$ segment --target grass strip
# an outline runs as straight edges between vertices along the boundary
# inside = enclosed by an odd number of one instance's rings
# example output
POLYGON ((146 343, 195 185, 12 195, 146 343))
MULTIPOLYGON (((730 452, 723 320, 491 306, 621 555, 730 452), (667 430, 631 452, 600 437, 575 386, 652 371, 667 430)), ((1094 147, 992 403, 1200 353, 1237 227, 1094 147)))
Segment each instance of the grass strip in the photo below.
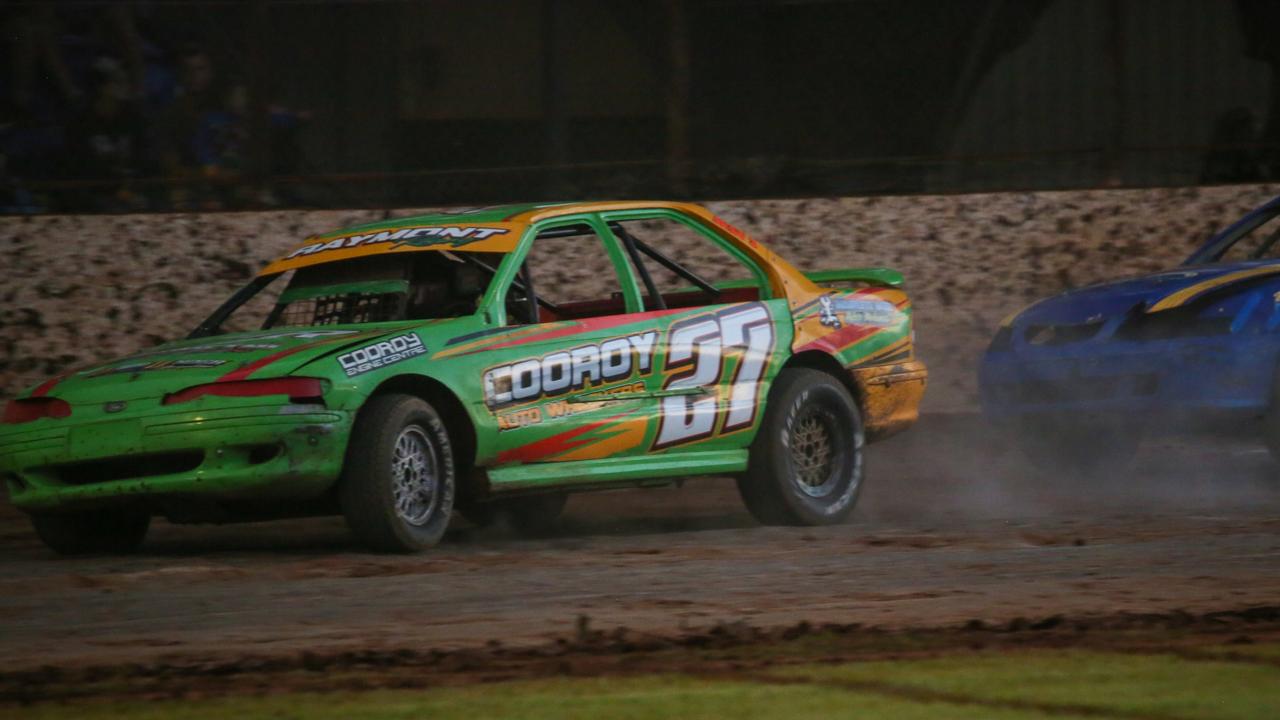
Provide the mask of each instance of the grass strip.
MULTIPOLYGON (((996 708, 1036 709, 1053 714, 1079 714, 1123 718, 1242 720, 1280 717, 1280 666, 1158 653, 1145 654, 1068 650, 1039 650, 947 656, 921 660, 860 662, 835 665, 804 665, 782 668, 766 675, 819 687, 842 687, 857 692, 878 692, 888 697, 914 697, 996 708)), ((1276 645, 1255 648, 1260 657, 1276 650, 1276 645)))
MULTIPOLYGON (((1280 717, 1280 668, 1272 664, 1193 659, 1168 654, 1045 649, 959 653, 930 658, 787 665, 737 674, 567 677, 421 689, 286 693, 149 701, 50 703, 10 708, 16 717, 51 720, 111 718, 129 720, 169 718, 304 718, 370 720, 409 718, 509 718, 561 720, 602 717, 643 720, 654 718, 796 718, 856 717, 862 720, 1027 720, 1037 718, 1116 718, 1124 720, 1245 720, 1280 717)), ((1255 648, 1262 656, 1276 651, 1276 645, 1260 645, 1255 648)))
POLYGON ((19 713, 18 717, 46 720, 76 719, 157 720, 180 717, 190 720, 257 719, 373 720, 513 718, 524 720, 568 720, 606 718, 621 720, 654 720, 667 718, 752 720, 774 718, 825 720, 853 716, 862 720, 1038 720, 1049 716, 1037 711, 996 709, 934 701, 887 697, 873 693, 851 692, 843 688, 772 684, 690 677, 651 676, 634 678, 568 678, 417 691, 378 691, 359 693, 309 694, 150 702, 67 704, 43 704, 19 713))

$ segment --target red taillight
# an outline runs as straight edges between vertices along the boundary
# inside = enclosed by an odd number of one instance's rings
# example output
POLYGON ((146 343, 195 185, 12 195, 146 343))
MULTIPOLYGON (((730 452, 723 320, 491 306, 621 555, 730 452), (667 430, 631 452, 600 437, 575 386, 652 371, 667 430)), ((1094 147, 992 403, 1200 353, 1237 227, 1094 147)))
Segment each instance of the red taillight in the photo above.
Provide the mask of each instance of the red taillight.
POLYGON ((223 397, 253 397, 285 395, 293 402, 319 402, 324 394, 321 380, 313 378, 280 378, 260 380, 217 382, 190 387, 165 396, 162 404, 169 405, 183 403, 208 395, 223 397))
POLYGON ((0 423, 7 424, 19 424, 33 421, 43 418, 64 418, 71 415, 71 406, 66 402, 56 398, 44 397, 11 400, 6 406, 3 417, 0 423))

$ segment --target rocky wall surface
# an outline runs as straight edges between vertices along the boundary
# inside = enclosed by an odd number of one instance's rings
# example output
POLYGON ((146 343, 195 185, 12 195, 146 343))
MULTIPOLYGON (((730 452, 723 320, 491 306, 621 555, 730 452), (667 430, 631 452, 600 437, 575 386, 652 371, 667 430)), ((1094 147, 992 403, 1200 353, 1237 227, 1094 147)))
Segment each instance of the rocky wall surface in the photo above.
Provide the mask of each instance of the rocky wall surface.
MULTIPOLYGON (((933 372, 925 410, 962 410, 975 406, 975 365, 999 319, 1041 297, 1091 282, 1171 267, 1227 222, 1280 192, 1276 185, 1199 188, 712 202, 709 207, 806 269, 884 265, 901 269, 916 303, 918 350, 933 372)), ((10 396, 48 376, 184 335, 265 263, 306 236, 357 223, 422 212, 314 211, 115 216, 43 216, 0 219, 0 298, 0 397, 10 396)))

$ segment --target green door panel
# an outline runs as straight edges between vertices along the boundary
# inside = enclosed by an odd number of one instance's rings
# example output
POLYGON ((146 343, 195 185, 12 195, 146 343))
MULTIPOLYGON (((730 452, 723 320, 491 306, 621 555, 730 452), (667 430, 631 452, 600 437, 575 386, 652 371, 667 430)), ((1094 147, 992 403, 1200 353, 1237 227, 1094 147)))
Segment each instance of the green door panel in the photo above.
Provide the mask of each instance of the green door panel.
POLYGON ((493 438, 478 452, 480 465, 491 467, 528 463, 571 462, 653 454, 745 448, 754 435, 771 382, 789 355, 793 331, 786 302, 777 300, 601 317, 531 326, 502 336, 491 347, 476 353, 485 363, 470 362, 471 384, 480 384, 483 399, 475 409, 493 438))

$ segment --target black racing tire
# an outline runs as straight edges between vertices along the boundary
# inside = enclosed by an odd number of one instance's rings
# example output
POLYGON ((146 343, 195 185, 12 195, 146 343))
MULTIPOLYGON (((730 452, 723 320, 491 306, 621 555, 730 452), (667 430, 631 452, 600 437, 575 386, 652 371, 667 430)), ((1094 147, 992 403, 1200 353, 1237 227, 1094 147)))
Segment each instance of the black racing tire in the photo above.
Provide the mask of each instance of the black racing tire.
POLYGON ((352 432, 338 489, 339 503, 348 525, 358 542, 375 551, 397 553, 422 551, 438 543, 447 529, 453 509, 457 482, 453 451, 448 432, 439 415, 429 404, 418 397, 400 394, 390 394, 372 397, 359 412, 352 432))
POLYGON ((548 493, 476 503, 459 508, 462 515, 472 524, 482 528, 498 525, 505 525, 523 536, 538 537, 555 531, 568 499, 567 493, 548 493))
POLYGON ((1085 477, 1098 477, 1127 470, 1140 447, 1144 433, 1142 427, 1092 415, 1070 416, 1053 414, 1041 416, 1021 418, 1010 428, 1023 455, 1040 470, 1066 472, 1085 477))
POLYGON ((136 551, 144 540, 150 525, 150 515, 144 511, 131 509, 101 509, 101 510, 64 513, 32 514, 30 518, 36 533, 46 546, 61 555, 108 554, 127 554, 136 551))
POLYGON ((740 494, 748 510, 761 524, 806 526, 829 525, 841 522, 851 513, 861 492, 864 476, 863 452, 865 439, 861 414, 855 401, 843 384, 828 373, 806 368, 783 369, 773 384, 762 423, 750 450, 748 470, 737 479, 740 494))

